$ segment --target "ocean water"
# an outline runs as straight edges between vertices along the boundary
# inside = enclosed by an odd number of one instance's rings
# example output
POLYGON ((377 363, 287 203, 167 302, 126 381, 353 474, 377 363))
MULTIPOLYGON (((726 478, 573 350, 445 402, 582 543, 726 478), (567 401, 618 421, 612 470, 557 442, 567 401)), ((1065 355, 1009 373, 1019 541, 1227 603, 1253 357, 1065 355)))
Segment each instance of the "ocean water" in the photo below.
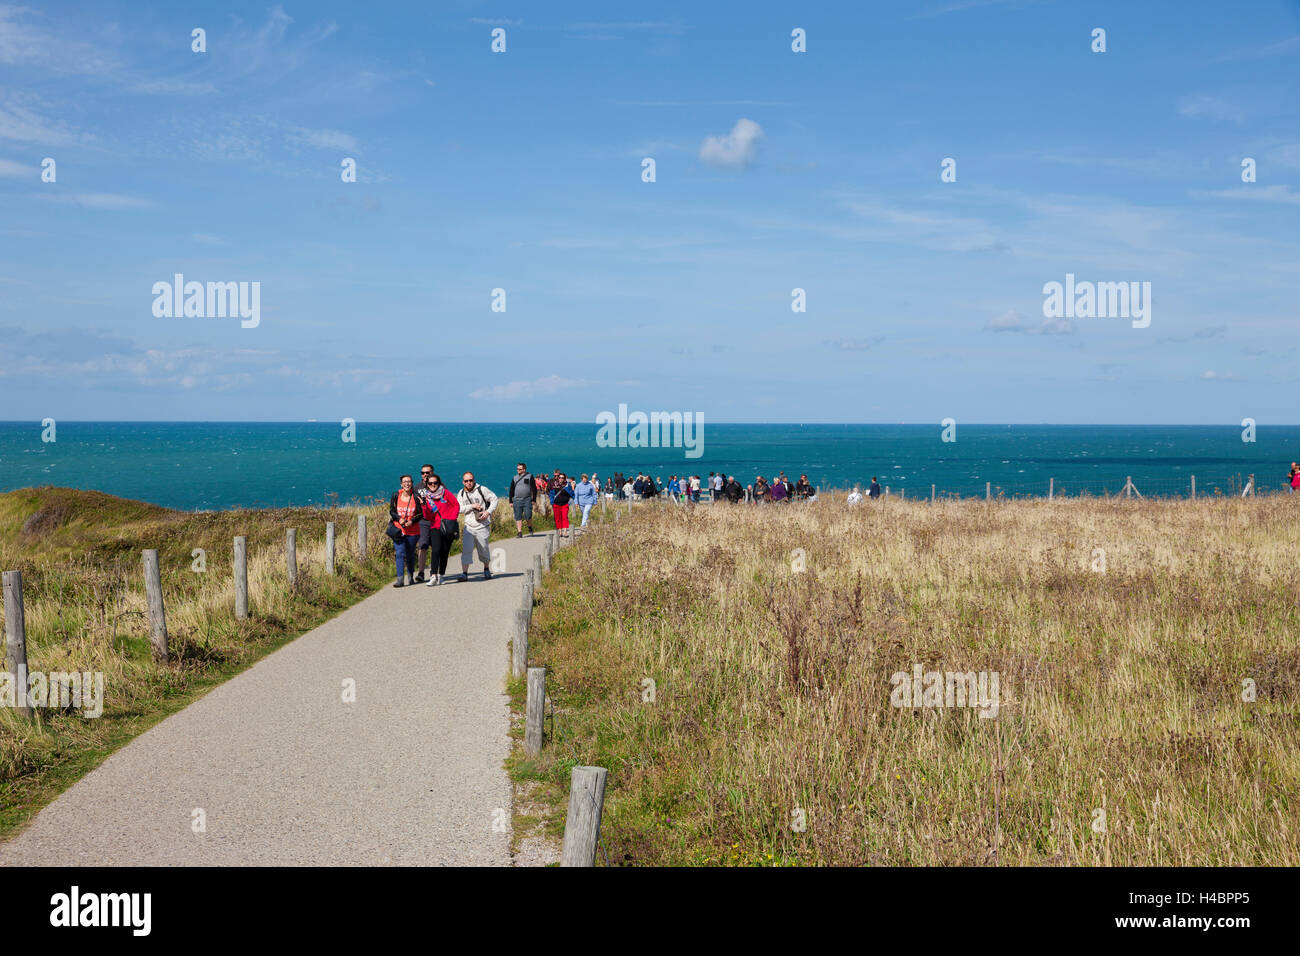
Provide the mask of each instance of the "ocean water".
POLYGON ((219 509, 347 502, 392 494, 402 473, 416 473, 428 461, 453 488, 464 470, 472 470, 492 491, 503 491, 520 459, 536 472, 561 469, 570 474, 647 471, 657 478, 722 470, 749 484, 757 474, 807 475, 816 486, 844 488, 876 477, 894 493, 928 497, 933 483, 939 495, 983 496, 986 481, 1004 495, 1045 495, 1051 478, 1059 495, 1117 493, 1130 475, 1139 492, 1152 495, 1185 494, 1193 474, 1200 494, 1238 490, 1245 475, 1254 473, 1259 492, 1284 490, 1289 463, 1300 458, 1300 426, 1259 426, 1253 443, 1244 442, 1237 426, 1120 426, 958 425, 956 442, 943 442, 937 425, 704 425, 702 457, 687 460, 681 448, 598 448, 595 424, 445 424, 357 423, 354 444, 342 441, 342 428, 335 423, 123 423, 58 422, 55 442, 44 442, 37 422, 0 423, 0 492, 40 484, 92 489, 181 509, 219 509))

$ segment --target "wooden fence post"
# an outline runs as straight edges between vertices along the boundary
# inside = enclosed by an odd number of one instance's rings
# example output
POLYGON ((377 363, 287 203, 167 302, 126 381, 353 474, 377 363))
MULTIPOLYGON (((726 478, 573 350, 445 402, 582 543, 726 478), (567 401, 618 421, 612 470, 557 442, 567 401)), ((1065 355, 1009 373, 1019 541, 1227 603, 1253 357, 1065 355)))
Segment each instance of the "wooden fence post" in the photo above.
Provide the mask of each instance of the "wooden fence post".
POLYGON ((561 867, 593 867, 598 843, 607 771, 604 767, 577 766, 572 769, 570 798, 566 820, 561 860, 561 867))
POLYGON ((986 482, 986 500, 991 500, 991 482, 986 482))
POLYGON ((1049 492, 1048 499, 1052 500, 1054 496, 1054 477, 1049 478, 1049 492))
POLYGON ((359 559, 363 562, 365 561, 367 549, 367 519, 366 515, 362 514, 358 516, 358 551, 359 559))
POLYGON ((532 570, 534 591, 540 590, 543 576, 543 563, 541 554, 537 554, 533 556, 533 563, 532 570))
POLYGON ((932 482, 931 491, 931 495, 930 502, 933 504, 935 500, 935 494, 936 486, 932 482))
POLYGON ((531 616, 533 601, 533 583, 531 574, 524 575, 524 583, 520 606, 524 610, 531 616))
POLYGON ((247 545, 245 536, 235 536, 234 541, 234 575, 235 597, 235 615, 238 620, 244 620, 248 618, 248 587, 247 564, 247 545))
POLYGON ((1192 475, 1191 478, 1190 495, 1191 499, 1196 499, 1196 482, 1195 475, 1192 475))
POLYGON ((168 640, 159 564, 158 553, 156 549, 143 550, 143 558, 146 592, 150 625, 150 635, 154 660, 165 663, 168 659, 168 640))
POLYGON ((527 669, 527 691, 524 748, 526 755, 534 758, 541 752, 543 741, 543 728, 545 701, 545 668, 531 667, 527 669))
POLYGON ((527 673, 528 645, 528 631, 532 609, 521 607, 516 609, 515 620, 515 629, 512 644, 512 676, 517 679, 524 677, 527 673))
POLYGON ((325 570, 326 574, 331 576, 335 574, 335 522, 328 522, 326 526, 326 545, 325 570))
POLYGON ((5 629, 7 666, 15 687, 15 710, 24 717, 31 717, 32 709, 29 705, 27 663, 25 640, 25 618, 21 572, 16 570, 3 572, 3 603, 5 614, 5 629))
POLYGON ((288 582, 291 588, 295 587, 297 582, 296 537, 296 529, 291 528, 286 531, 286 563, 288 582))

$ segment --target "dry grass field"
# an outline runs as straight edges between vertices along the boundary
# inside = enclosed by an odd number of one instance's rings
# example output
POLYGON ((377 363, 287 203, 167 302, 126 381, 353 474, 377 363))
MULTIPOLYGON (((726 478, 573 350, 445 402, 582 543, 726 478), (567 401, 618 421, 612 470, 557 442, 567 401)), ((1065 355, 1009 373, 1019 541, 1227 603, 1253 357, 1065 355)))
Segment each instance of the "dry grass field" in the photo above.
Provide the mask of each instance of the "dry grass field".
POLYGON ((1224 865, 1300 865, 1300 496, 1196 501, 1072 500, 928 503, 896 500, 754 506, 641 505, 560 554, 540 596, 530 640, 532 664, 546 666, 554 715, 540 759, 511 759, 514 779, 549 810, 540 826, 559 832, 573 764, 596 764, 610 769, 598 865, 1224 865), (996 717, 967 706, 920 706, 894 696, 891 676, 922 670, 998 674, 996 717))

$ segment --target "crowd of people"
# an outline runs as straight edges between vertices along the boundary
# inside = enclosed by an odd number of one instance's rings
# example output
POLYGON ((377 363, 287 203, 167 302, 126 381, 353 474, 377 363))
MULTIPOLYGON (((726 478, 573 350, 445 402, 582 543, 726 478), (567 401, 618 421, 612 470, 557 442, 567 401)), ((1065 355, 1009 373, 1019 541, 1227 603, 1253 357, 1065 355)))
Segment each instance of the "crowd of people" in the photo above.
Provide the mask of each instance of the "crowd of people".
POLYGON ((661 477, 657 480, 644 472, 625 477, 621 472, 606 480, 605 493, 616 500, 654 498, 664 494, 677 503, 700 503, 703 492, 707 492, 710 501, 749 502, 754 503, 808 500, 816 497, 816 490, 805 474, 792 484, 783 471, 769 480, 760 474, 756 476, 753 483, 743 485, 735 476, 719 472, 710 472, 707 477, 699 475, 670 475, 666 484, 661 477))
MULTIPOLYGON (((433 587, 447 581, 447 567, 452 546, 459 536, 461 572, 454 580, 467 581, 476 556, 481 561, 483 579, 492 579, 489 543, 491 518, 499 503, 498 495, 477 481, 473 472, 464 472, 457 490, 447 488, 431 464, 421 465, 418 484, 410 474, 400 475, 398 490, 390 497, 387 533, 395 546, 396 588, 423 583, 433 587)), ((534 474, 520 461, 505 492, 516 526, 516 537, 534 533, 533 515, 552 516, 558 533, 563 537, 571 535, 571 508, 578 508, 581 528, 587 526, 591 510, 599 501, 602 493, 611 500, 652 499, 664 494, 676 503, 697 504, 708 491, 708 501, 784 503, 815 499, 817 491, 804 474, 793 484, 783 472, 769 480, 759 474, 751 484, 743 485, 735 476, 713 471, 707 475, 671 475, 666 483, 643 472, 631 477, 618 472, 602 481, 596 473, 571 476, 562 471, 534 474)), ((873 498, 880 491, 873 477, 873 498)))
MULTIPOLYGON (((455 493, 445 486, 431 464, 421 466, 418 487, 410 474, 400 475, 398 490, 390 497, 387 533, 395 546, 396 588, 422 583, 435 587, 446 579, 450 551, 458 536, 461 542, 461 572, 455 580, 467 582, 470 568, 476 557, 481 561, 483 579, 492 579, 489 543, 491 518, 499 503, 498 495, 477 481, 473 472, 465 472, 455 493)), ((533 476, 521 461, 509 484, 507 494, 516 524, 516 537, 523 537, 525 524, 532 535, 534 511, 553 516, 559 535, 570 536, 570 507, 581 509, 581 527, 587 526, 591 509, 599 500, 599 483, 595 475, 582 474, 578 480, 558 470, 552 475, 533 476)))

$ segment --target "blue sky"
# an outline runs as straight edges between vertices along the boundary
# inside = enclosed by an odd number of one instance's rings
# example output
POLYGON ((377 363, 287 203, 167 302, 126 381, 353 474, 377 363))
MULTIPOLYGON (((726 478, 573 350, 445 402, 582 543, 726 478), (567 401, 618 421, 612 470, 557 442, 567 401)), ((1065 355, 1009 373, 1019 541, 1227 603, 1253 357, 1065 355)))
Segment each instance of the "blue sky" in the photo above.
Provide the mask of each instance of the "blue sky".
POLYGON ((1295 423, 1300 244, 1300 2, 1069 3, 1026 0, 926 0, 899 4, 655 3, 418 3, 0 3, 0 419, 588 421, 617 406, 702 412, 706 421, 1178 423, 1295 423), (1122 317, 1045 321, 1042 286, 1070 273, 1082 280, 1151 282, 1152 324, 1141 330, 1122 317), (152 285, 180 273, 188 280, 261 282, 261 324, 242 329, 237 318, 155 318, 152 285), (358 182, 340 181, 342 158, 357 160, 358 182), (806 290, 807 313, 791 313, 791 289, 806 290), (957 182, 939 181, 943 158, 956 159, 957 182), (793 28, 807 30, 807 53, 791 52, 793 28), (191 52, 193 28, 206 29, 207 53, 191 52), (506 29, 506 53, 491 52, 491 30, 506 29), (1257 182, 1241 182, 1243 157, 1256 160, 1257 182), (507 312, 490 310, 492 289, 505 288, 507 312), (1106 29, 1106 53, 1091 52, 1093 28, 1106 29), (642 182, 642 158, 655 158, 657 181, 642 182), (57 181, 41 182, 43 158, 56 160, 57 181))

